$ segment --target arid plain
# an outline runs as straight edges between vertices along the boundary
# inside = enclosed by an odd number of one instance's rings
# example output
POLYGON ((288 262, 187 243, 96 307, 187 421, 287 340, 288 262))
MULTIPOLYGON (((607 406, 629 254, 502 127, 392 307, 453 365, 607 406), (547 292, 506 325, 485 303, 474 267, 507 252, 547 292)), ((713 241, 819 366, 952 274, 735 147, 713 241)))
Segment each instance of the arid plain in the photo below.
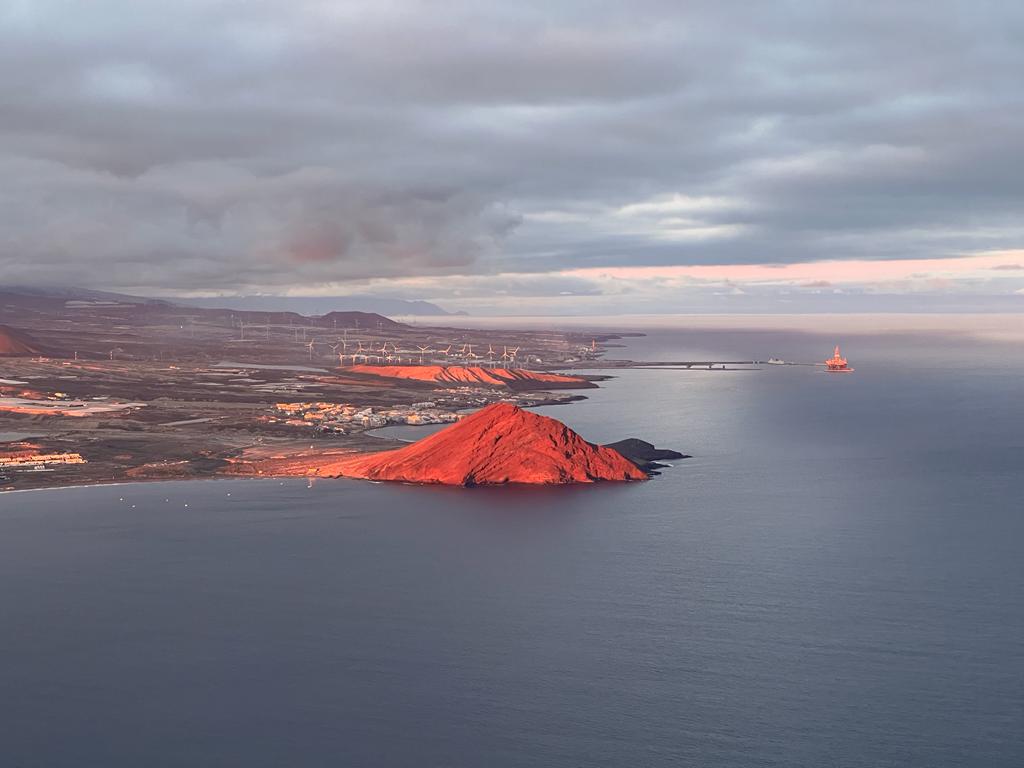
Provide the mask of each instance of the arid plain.
POLYGON ((475 330, 450 327, 400 323, 374 313, 336 312, 314 318, 292 313, 198 309, 160 301, 75 297, 0 291, 0 478, 5 489, 137 480, 212 476, 276 457, 395 448, 398 442, 366 434, 370 430, 391 424, 451 423, 467 412, 499 400, 525 406, 579 400, 601 377, 556 373, 566 367, 595 365, 616 337, 528 330, 475 330))

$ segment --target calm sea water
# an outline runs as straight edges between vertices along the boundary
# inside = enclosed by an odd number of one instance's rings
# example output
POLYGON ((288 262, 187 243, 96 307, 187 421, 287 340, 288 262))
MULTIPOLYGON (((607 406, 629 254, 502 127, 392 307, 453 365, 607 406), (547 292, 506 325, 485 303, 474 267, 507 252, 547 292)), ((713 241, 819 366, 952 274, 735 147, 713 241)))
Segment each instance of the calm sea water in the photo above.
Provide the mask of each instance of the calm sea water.
MULTIPOLYGON (((923 766, 1024 766, 1024 450, 1023 367, 1019 347, 945 335, 846 335, 842 340, 857 373, 833 377, 806 367, 736 372, 628 371, 581 403, 544 409, 598 442, 636 435, 695 455, 650 482, 636 485, 545 489, 433 489, 339 481, 229 481, 108 487, 0 495, 0 764, 25 766, 923 766)), ((819 360, 830 354, 833 337, 781 332, 661 332, 630 342, 629 355, 641 358, 740 356, 819 360)))

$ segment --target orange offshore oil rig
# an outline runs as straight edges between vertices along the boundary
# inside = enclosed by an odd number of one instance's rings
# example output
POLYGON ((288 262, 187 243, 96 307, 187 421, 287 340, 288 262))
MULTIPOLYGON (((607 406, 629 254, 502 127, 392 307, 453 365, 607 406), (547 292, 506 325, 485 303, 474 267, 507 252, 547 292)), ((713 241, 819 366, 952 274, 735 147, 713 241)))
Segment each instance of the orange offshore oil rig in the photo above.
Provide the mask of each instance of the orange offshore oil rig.
POLYGON ((825 361, 826 371, 831 372, 852 372, 855 370, 848 365, 848 361, 841 356, 839 345, 835 347, 833 357, 825 361))

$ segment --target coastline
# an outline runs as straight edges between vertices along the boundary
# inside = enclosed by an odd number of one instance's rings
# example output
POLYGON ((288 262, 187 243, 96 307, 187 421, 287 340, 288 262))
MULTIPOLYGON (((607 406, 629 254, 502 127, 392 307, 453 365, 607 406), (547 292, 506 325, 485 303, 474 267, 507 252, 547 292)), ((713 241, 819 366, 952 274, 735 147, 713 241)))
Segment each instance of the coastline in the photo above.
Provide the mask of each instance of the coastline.
MULTIPOLYGON (((21 357, 0 359, 0 378, 10 395, 52 399, 70 391, 70 401, 127 402, 125 409, 71 417, 0 414, 0 430, 25 437, 24 443, 39 454, 80 453, 89 463, 40 472, 0 469, 0 493, 31 489, 212 478, 235 475, 230 464, 311 451, 373 452, 409 444, 373 434, 374 428, 405 423, 404 418, 386 415, 393 409, 412 414, 428 400, 440 411, 474 410, 504 398, 529 407, 575 404, 588 399, 580 392, 458 386, 351 374, 344 367, 309 365, 310 352, 300 344, 283 357, 276 346, 242 348, 224 344, 225 329, 212 324, 207 331, 212 364, 174 362, 150 359, 118 360, 21 357), (335 427, 275 410, 282 401, 301 409, 308 405, 352 403, 367 414, 365 423, 335 427)), ((400 326, 390 332, 397 347, 410 347, 409 338, 473 338, 466 347, 488 338, 515 339, 538 370, 583 374, 589 382, 600 384, 624 370, 658 369, 676 376, 679 370, 748 371, 760 366, 759 359, 742 359, 722 346, 724 360, 684 360, 648 340, 638 325, 620 325, 597 334, 558 331, 462 330, 400 326), (630 352, 615 360, 616 351, 627 348, 630 352), (639 343, 617 343, 630 337, 639 343)), ((961 322, 966 316, 907 316, 903 327, 920 334, 961 322)), ((775 317, 769 325, 777 327, 801 326, 800 333, 822 334, 819 314, 775 317)), ((706 326, 745 328, 765 316, 685 316, 706 326)), ((961 339, 986 331, 1003 316, 973 316, 982 324, 959 327, 961 339)), ((870 328, 889 319, 885 317, 845 316, 870 328)), ((285 326, 267 331, 272 343, 276 335, 290 336, 285 326)), ((719 349, 718 344, 703 344, 693 356, 719 349)), ((657 323, 678 324, 677 316, 657 316, 657 323)), ((106 320, 98 320, 93 334, 106 334, 106 320)), ((6 443, 4 450, 18 450, 18 444, 6 443)), ((594 318, 573 318, 583 326, 594 318)), ((537 323, 547 329, 552 318, 537 323)), ((51 345, 54 337, 40 333, 51 345)))
POLYGON ((597 337, 573 333, 466 329, 400 324, 382 316, 352 313, 321 318, 265 312, 245 313, 247 323, 262 322, 259 333, 245 329, 232 313, 164 305, 65 306, 32 301, 28 313, 16 302, 0 306, 0 324, 39 343, 34 353, 0 356, 0 431, 12 438, 0 444, 0 491, 219 477, 238 462, 310 451, 374 452, 392 446, 368 431, 389 424, 444 423, 457 420, 454 414, 504 400, 526 407, 572 403, 587 399, 580 390, 595 388, 608 376, 556 372, 578 358, 604 354, 602 343, 618 337, 608 332, 597 337), (125 338, 123 327, 133 328, 131 345, 125 338), (31 314, 31 323, 24 333, 18 327, 31 314), (38 406, 27 414, 25 404, 38 406))
MULTIPOLYGON (((0 493, 61 488, 238 477, 236 467, 267 454, 300 455, 311 450, 318 452, 372 453, 406 444, 373 434, 374 424, 342 433, 324 432, 311 422, 285 422, 283 417, 275 417, 273 400, 234 405, 203 393, 204 400, 184 400, 172 404, 160 397, 144 398, 115 414, 66 417, 55 415, 30 420, 16 413, 0 414, 0 428, 14 438, 0 445, 0 454, 18 458, 25 463, 0 469, 0 493), (68 464, 42 463, 45 458, 82 455, 84 463, 68 464), (37 454, 41 463, 31 463, 37 454)), ((319 375, 314 385, 325 388, 322 394, 299 390, 301 397, 328 403, 371 397, 367 413, 390 409, 394 401, 409 403, 442 395, 468 407, 469 412, 506 397, 529 407, 568 404, 585 400, 587 396, 562 389, 557 393, 489 387, 449 393, 433 384, 400 382, 371 387, 346 381, 344 369, 319 375)), ((0 370, 30 371, 26 378, 41 381, 39 372, 49 372, 55 389, 60 376, 66 378, 68 366, 60 361, 16 360, 0 360, 0 370)), ((121 366, 114 366, 119 376, 145 377, 150 374, 121 366)), ((588 376, 588 387, 596 386, 588 376)))

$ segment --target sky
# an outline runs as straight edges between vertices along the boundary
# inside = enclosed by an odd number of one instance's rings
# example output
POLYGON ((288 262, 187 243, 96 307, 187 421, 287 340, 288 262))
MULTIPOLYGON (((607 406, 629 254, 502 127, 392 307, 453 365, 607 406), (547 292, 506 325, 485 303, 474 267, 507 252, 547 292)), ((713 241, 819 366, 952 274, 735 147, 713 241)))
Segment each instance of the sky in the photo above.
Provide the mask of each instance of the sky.
POLYGON ((0 7, 0 275, 5 284, 79 286, 161 296, 365 294, 434 301, 450 309, 493 314, 570 314, 709 311, 1024 309, 1024 2, 870 2, 797 1, 467 2, 252 0, 209 2, 5 0, 0 7))

